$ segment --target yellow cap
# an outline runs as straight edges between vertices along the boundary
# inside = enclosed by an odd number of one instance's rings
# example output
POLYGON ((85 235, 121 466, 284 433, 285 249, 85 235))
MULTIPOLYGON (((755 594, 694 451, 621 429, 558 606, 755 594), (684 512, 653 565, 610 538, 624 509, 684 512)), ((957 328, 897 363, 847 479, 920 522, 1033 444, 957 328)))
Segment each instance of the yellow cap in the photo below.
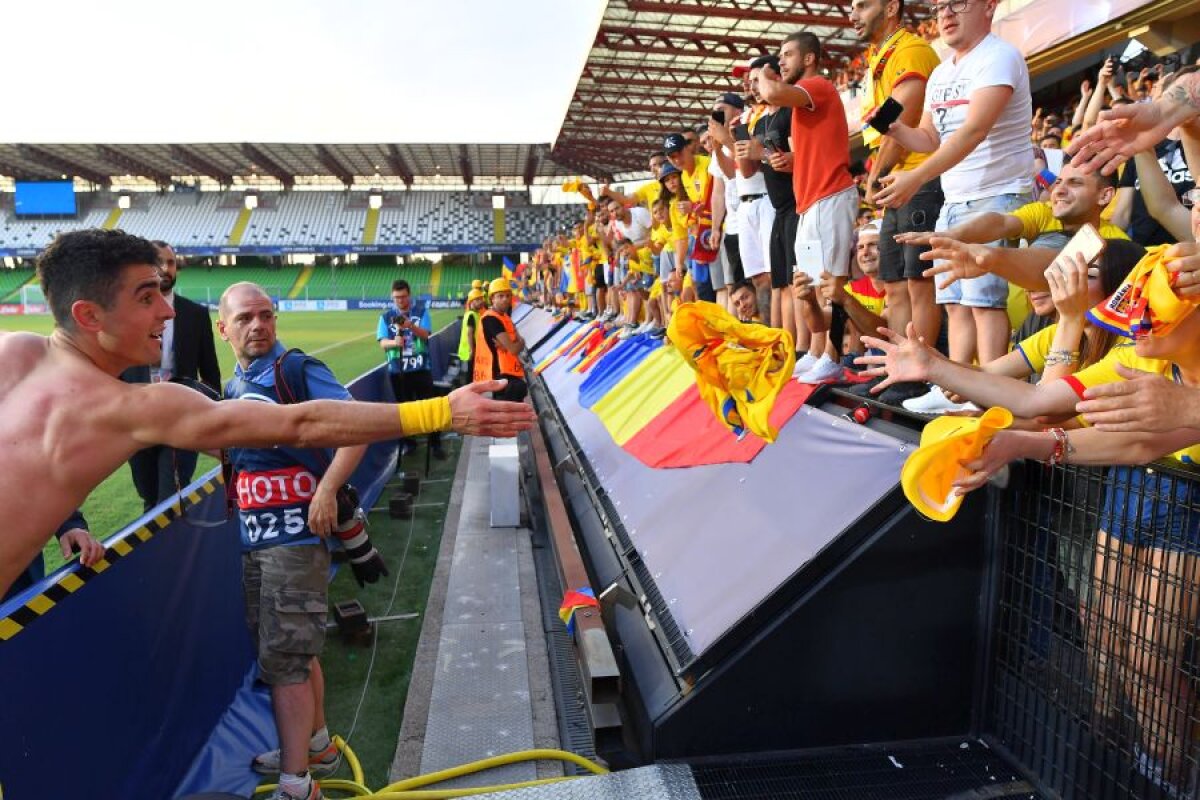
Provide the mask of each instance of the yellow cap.
POLYGON ((920 447, 908 457, 902 469, 901 484, 906 497, 921 514, 933 520, 945 522, 953 518, 961 505, 962 496, 952 494, 953 482, 966 474, 961 462, 977 459, 997 432, 1012 425, 1014 415, 1003 407, 992 407, 978 417, 943 416, 928 423, 922 431, 920 447))
POLYGON ((483 280, 477 279, 472 281, 472 290, 482 291, 484 287, 483 280))
POLYGON ((483 292, 479 289, 472 289, 467 296, 467 302, 469 303, 474 301, 478 299, 483 299, 485 296, 483 292))
POLYGON ((510 285, 506 278, 494 278, 488 285, 488 293, 493 294, 503 292, 511 292, 512 290, 510 285))
POLYGON ((581 181, 577 178, 567 178, 562 185, 562 190, 565 192, 578 192, 581 186, 581 181))

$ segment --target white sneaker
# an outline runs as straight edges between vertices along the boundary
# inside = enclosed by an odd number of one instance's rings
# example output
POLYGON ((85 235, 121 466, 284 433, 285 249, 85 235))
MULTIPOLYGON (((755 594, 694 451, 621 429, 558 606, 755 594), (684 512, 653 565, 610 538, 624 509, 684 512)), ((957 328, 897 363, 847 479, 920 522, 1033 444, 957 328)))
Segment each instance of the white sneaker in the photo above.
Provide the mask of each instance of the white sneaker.
POLYGON ((800 383, 814 384, 833 379, 841 378, 843 374, 843 368, 826 354, 822 354, 809 370, 795 377, 800 383))
POLYGON ((805 353, 804 355, 796 359, 793 373, 793 377, 799 378, 811 369, 818 362, 818 358, 809 353, 805 353))
POLYGON ((618 338, 621 340, 626 340, 632 337, 636 332, 635 326, 629 323, 628 325, 622 326, 618 334, 618 338))
POLYGON ((655 325, 652 321, 648 320, 636 328, 635 335, 639 335, 647 333, 654 329, 655 325))
POLYGON ((955 411, 975 411, 980 410, 978 406, 970 402, 954 403, 947 398, 940 387, 932 385, 929 392, 921 396, 903 401, 902 405, 906 410, 916 413, 935 415, 955 411))

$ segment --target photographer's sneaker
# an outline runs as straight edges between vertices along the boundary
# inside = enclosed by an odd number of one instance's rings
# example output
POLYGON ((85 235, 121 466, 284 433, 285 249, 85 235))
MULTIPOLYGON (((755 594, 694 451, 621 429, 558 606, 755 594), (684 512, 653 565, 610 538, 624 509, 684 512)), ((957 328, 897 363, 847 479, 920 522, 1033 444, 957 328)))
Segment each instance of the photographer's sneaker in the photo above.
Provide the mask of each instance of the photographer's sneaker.
POLYGON ((827 355, 823 354, 813 365, 810 369, 795 377, 800 383, 815 384, 842 378, 844 370, 842 366, 835 362, 827 355))
MULTIPOLYGON (((315 778, 325 778, 335 773, 341 764, 341 754, 334 743, 330 743, 324 750, 314 751, 310 749, 308 759, 309 772, 315 778)), ((280 751, 277 749, 260 754, 252 760, 252 769, 257 773, 265 775, 278 775, 280 771, 280 751)))

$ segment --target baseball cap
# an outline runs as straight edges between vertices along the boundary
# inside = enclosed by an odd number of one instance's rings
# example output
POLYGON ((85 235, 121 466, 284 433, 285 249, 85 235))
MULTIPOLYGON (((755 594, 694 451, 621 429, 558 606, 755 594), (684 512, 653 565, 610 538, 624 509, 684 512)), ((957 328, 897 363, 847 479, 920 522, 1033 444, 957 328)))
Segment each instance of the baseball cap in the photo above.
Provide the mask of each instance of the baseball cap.
POLYGON ((667 135, 664 139, 663 149, 668 155, 683 149, 688 143, 685 137, 679 133, 673 133, 667 135))
POLYGON ((738 94, 731 92, 726 92, 721 95, 718 102, 726 104, 738 109, 744 109, 745 104, 743 98, 738 94))
POLYGON ((774 55, 764 55, 756 58, 750 63, 750 68, 752 69, 764 66, 770 66, 776 72, 780 72, 780 63, 778 57, 774 55))
POLYGON ((742 77, 750 71, 753 58, 748 58, 743 62, 736 64, 733 68, 731 73, 733 77, 742 77))
POLYGON ((667 177, 672 174, 680 174, 680 170, 668 162, 663 165, 659 172, 658 179, 661 183, 667 177))

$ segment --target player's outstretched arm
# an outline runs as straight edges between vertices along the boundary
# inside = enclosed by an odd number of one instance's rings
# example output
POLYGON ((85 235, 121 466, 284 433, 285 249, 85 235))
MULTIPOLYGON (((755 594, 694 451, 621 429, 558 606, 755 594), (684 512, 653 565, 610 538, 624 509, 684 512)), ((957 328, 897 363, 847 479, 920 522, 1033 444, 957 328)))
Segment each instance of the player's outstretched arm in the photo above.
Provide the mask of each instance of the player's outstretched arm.
POLYGON ((182 449, 199 450, 233 447, 338 447, 368 443, 439 430, 453 430, 463 434, 510 437, 533 426, 535 411, 526 404, 493 400, 484 395, 504 388, 503 381, 479 382, 454 391, 446 398, 407 404, 381 403, 323 400, 283 405, 244 399, 214 402, 191 390, 168 383, 131 387, 118 410, 112 413, 115 425, 141 445, 164 444, 182 449), (401 420, 410 422, 407 431, 401 420))

